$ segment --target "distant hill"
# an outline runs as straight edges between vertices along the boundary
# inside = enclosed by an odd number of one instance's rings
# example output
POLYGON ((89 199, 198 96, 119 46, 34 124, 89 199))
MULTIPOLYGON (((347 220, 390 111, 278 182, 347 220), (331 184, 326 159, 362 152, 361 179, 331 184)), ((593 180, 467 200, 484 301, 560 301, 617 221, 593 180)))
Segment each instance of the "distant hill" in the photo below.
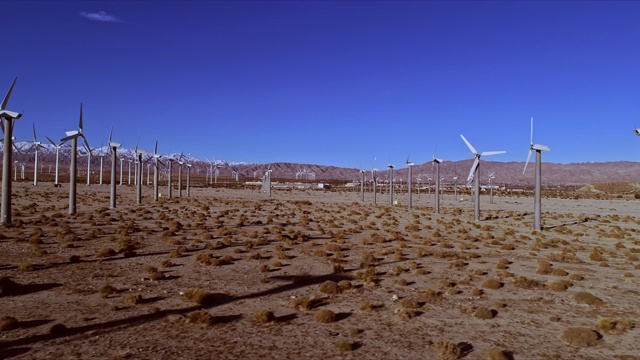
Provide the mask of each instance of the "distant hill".
MULTIPOLYGON (((213 165, 218 166, 220 177, 230 177, 234 169, 239 172, 241 178, 259 179, 269 165, 272 171, 272 179, 294 179, 324 181, 335 180, 352 181, 360 179, 360 170, 355 168, 345 168, 328 165, 304 164, 281 162, 266 164, 234 163, 218 160, 214 164, 202 159, 182 157, 185 162, 192 164, 194 174, 205 175, 213 165)), ((618 161, 614 162, 593 162, 562 164, 542 162, 543 182, 544 186, 579 186, 598 183, 640 183, 640 162, 618 161)), ((534 184, 534 163, 530 163, 524 176, 522 172, 525 162, 495 162, 482 160, 480 164, 480 179, 483 184, 488 183, 488 173, 495 173, 494 183, 498 185, 506 184, 514 186, 530 186, 534 184)), ((472 161, 472 159, 457 161, 446 161, 442 163, 440 171, 445 183, 453 183, 453 176, 458 176, 458 184, 465 184, 472 161)), ((24 163, 28 166, 33 166, 34 151, 30 142, 17 142, 16 146, 21 152, 14 151, 14 159, 24 163)), ((434 177, 432 162, 418 164, 413 167, 414 182, 428 183, 428 177, 434 177)), ((39 151, 39 165, 55 164, 55 147, 48 143, 43 143, 43 147, 39 151)), ((92 166, 99 166, 99 154, 105 155, 104 164, 109 163, 106 147, 92 150, 92 166)), ((67 144, 60 148, 60 166, 68 165, 70 148, 67 144)), ((406 182, 408 170, 406 168, 394 169, 394 178, 398 181, 406 182)), ((134 160, 133 149, 121 149, 118 154, 128 160, 134 160)), ((86 149, 79 147, 79 164, 86 164, 86 149)), ((380 180, 387 180, 388 172, 386 168, 379 168, 377 173, 380 180)), ((367 182, 371 179, 371 169, 365 169, 367 182)), ((171 158, 178 159, 181 154, 170 154, 171 158)))

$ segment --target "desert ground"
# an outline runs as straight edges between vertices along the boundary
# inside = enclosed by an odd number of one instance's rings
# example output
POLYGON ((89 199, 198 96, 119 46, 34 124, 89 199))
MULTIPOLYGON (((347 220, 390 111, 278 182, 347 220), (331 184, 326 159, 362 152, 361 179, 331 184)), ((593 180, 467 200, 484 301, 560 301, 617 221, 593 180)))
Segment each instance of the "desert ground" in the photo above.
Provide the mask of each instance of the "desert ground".
POLYGON ((14 184, 13 227, 0 228, 0 358, 23 359, 194 359, 199 358, 256 359, 640 359, 640 218, 640 200, 543 198, 543 231, 533 231, 533 198, 495 196, 493 205, 485 194, 481 200, 481 222, 473 222, 473 206, 467 195, 457 202, 451 193, 442 197, 440 214, 433 214, 433 194, 414 194, 414 209, 407 209, 405 194, 396 194, 397 206, 388 206, 388 196, 379 194, 375 205, 369 192, 362 203, 358 192, 274 189, 271 199, 258 189, 194 188, 189 197, 175 189, 171 200, 164 194, 154 203, 151 188, 144 186, 143 205, 136 205, 134 186, 118 186, 118 208, 109 210, 109 186, 78 185, 78 214, 68 216, 68 184, 56 189, 48 182, 36 187, 24 182, 14 184))

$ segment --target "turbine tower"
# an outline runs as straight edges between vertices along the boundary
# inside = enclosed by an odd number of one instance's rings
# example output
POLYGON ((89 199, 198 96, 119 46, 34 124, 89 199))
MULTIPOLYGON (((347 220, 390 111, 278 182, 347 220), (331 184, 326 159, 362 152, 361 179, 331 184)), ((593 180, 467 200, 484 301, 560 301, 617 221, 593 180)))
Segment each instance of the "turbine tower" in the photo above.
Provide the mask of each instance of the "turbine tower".
POLYGON ((23 114, 7 110, 6 107, 14 87, 17 80, 17 77, 16 77, 0 105, 0 123, 2 126, 2 130, 4 133, 4 143, 2 181, 1 204, 0 215, 1 219, 0 223, 7 225, 11 224, 11 197, 12 193, 11 186, 12 184, 10 175, 12 160, 12 151, 13 129, 15 120, 20 118, 23 114))
POLYGON ((60 186, 59 181, 59 151, 60 147, 66 142, 62 142, 58 144, 57 144, 52 140, 48 137, 46 137, 49 141, 56 149, 56 154, 55 175, 55 181, 54 185, 55 187, 59 187, 60 186))
POLYGON ((436 182, 435 187, 436 185, 435 194, 435 201, 434 212, 437 214, 441 213, 440 212, 440 190, 441 188, 440 183, 441 179, 440 174, 440 164, 441 164, 443 160, 436 157, 437 147, 436 145, 436 149, 434 152, 432 163, 435 167, 435 180, 436 182))
POLYGON ((395 166, 389 162, 387 166, 389 170, 388 169, 389 179, 389 206, 393 206, 393 170, 395 166))
POLYGON ((365 174, 366 170, 360 170, 361 179, 360 180, 360 185, 361 201, 364 202, 364 192, 365 174))
POLYGON ((461 134, 461 137, 474 156, 474 161, 467 179, 468 183, 469 182, 474 179, 474 220, 479 222, 480 218, 479 213, 480 212, 479 203, 479 178, 478 174, 479 164, 481 156, 487 156, 501 154, 506 153, 506 151, 491 151, 479 153, 476 150, 466 138, 461 134))
POLYGON ((42 146, 41 142, 37 141, 37 138, 35 128, 35 124, 33 124, 33 130, 34 138, 33 145, 30 147, 35 148, 34 173, 34 179, 33 186, 37 186, 38 184, 38 148, 42 146))
POLYGON ((489 180, 490 196, 490 204, 493 204, 493 180, 495 177, 494 172, 493 172, 489 174, 488 175, 489 180))
POLYGON ((154 159, 154 201, 158 201, 159 197, 158 196, 158 185, 159 165, 161 156, 157 151, 158 145, 158 141, 156 140, 153 157, 154 159))
POLYGON ((62 142, 71 140, 71 153, 70 176, 69 205, 69 214, 76 214, 76 197, 77 163, 77 143, 78 137, 82 137, 86 146, 89 147, 88 141, 87 140, 83 133, 82 103, 80 105, 79 130, 66 131, 66 137, 60 140, 62 142))
MULTIPOLYGON (((108 145, 111 156, 111 172, 110 195, 110 208, 115 209, 116 207, 116 169, 118 156, 117 155, 117 151, 121 144, 112 141, 112 138, 113 124, 109 136, 108 145)), ((121 175, 120 179, 122 182, 122 160, 121 163, 121 175)))
POLYGON ((137 170, 136 171, 137 176, 136 177, 136 202, 138 205, 142 203, 142 172, 143 166, 142 158, 145 153, 143 150, 138 149, 136 144, 135 154, 136 152, 136 163, 135 165, 137 170))
POLYGON ((416 163, 410 162, 410 155, 409 155, 406 160, 405 164, 407 165, 408 169, 408 178, 407 182, 408 190, 408 208, 412 210, 412 169, 415 164, 416 163))
POLYGON ((178 177, 178 197, 182 197, 182 167, 184 163, 183 159, 182 161, 183 153, 181 153, 179 158, 178 159, 179 170, 178 177))
POLYGON ((534 205, 534 230, 542 230, 541 221, 541 155, 542 151, 550 151, 549 147, 545 145, 535 144, 533 142, 533 117, 531 118, 530 137, 530 147, 524 169, 523 174, 526 170, 529 161, 532 154, 532 151, 536 151, 535 180, 534 205))

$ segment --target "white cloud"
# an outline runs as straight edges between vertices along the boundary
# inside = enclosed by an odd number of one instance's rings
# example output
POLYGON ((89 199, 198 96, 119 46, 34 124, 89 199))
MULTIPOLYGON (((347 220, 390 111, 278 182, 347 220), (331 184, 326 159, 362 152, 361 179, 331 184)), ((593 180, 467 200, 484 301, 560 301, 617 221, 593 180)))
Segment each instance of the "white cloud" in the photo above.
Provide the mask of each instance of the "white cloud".
POLYGON ((106 12, 102 11, 92 13, 83 11, 79 13, 82 17, 83 17, 93 21, 104 22, 122 22, 122 21, 113 15, 107 14, 106 12))

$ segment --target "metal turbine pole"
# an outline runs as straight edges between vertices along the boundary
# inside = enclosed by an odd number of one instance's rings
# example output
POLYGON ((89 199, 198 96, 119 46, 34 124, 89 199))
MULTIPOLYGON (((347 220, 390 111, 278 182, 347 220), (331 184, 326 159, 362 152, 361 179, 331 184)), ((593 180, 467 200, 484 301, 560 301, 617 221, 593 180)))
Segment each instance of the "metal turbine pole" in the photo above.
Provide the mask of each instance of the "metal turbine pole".
POLYGON ((35 152, 34 177, 34 181, 33 185, 36 186, 38 185, 38 170, 37 172, 38 164, 38 144, 36 144, 35 147, 35 152))
POLYGON ((111 172, 110 195, 110 208, 115 209, 116 207, 116 177, 117 155, 117 146, 112 146, 111 168, 111 172))
POLYGON ((391 165, 389 168, 389 205, 392 206, 393 206, 393 168, 391 165))
POLYGON ((172 197, 172 166, 173 160, 171 159, 169 159, 169 163, 168 180, 168 198, 171 199, 172 197))
POLYGON ((179 166, 178 183, 178 197, 182 197, 182 163, 179 162, 179 166))
POLYGON ((541 150, 536 150, 535 181, 534 207, 534 230, 542 230, 541 223, 541 150))
POLYGON ((474 219, 477 223, 480 219, 479 212, 480 212, 479 199, 480 198, 479 193, 479 162, 474 172, 474 192, 475 190, 474 199, 474 219))
MULTIPOLYGON (((100 158, 100 168, 99 185, 102 186, 103 184, 103 155, 101 155, 100 158)), ((101 152, 102 154, 102 149, 101 152)))
POLYGON ((76 214, 76 196, 77 164, 77 141, 78 137, 76 135, 71 141, 71 156, 70 173, 69 208, 69 214, 76 214))
POLYGON ((361 184, 360 188, 361 196, 361 201, 364 202, 364 185, 365 171, 363 170, 361 170, 361 184))
POLYGON ((123 164, 124 158, 120 158, 120 180, 119 185, 122 186, 123 184, 123 164))
POLYGON ((90 184, 90 170, 91 156, 91 152, 90 148, 87 148, 88 152, 88 156, 87 173, 87 186, 91 185, 90 184))
POLYGON ((435 173, 436 179, 435 200, 435 213, 438 214, 440 213, 439 209, 440 205, 440 162, 436 161, 436 175, 435 173))
POLYGON ((408 185, 408 208, 411 209, 412 209, 412 169, 413 165, 409 165, 408 174, 407 187, 408 185))
MULTIPOLYGON (((140 176, 135 179, 137 180, 136 187, 136 202, 137 204, 141 204, 142 196, 142 179, 140 176)), ((141 174, 142 168, 142 153, 139 152, 137 155, 138 160, 136 166, 138 175, 139 174, 141 174)))
POLYGON ((159 160, 157 156, 153 155, 155 156, 154 173, 154 201, 158 201, 159 197, 158 196, 158 164, 159 160))
POLYGON ((187 193, 187 197, 191 196, 190 195, 190 171, 191 167, 188 163, 187 165, 187 189, 186 187, 187 193))
POLYGON ((4 143, 3 162, 2 185, 1 215, 2 224, 6 225, 11 224, 11 193, 12 195, 11 186, 12 184, 10 174, 12 159, 12 143, 13 119, 1 118, 0 119, 4 124, 4 143))

